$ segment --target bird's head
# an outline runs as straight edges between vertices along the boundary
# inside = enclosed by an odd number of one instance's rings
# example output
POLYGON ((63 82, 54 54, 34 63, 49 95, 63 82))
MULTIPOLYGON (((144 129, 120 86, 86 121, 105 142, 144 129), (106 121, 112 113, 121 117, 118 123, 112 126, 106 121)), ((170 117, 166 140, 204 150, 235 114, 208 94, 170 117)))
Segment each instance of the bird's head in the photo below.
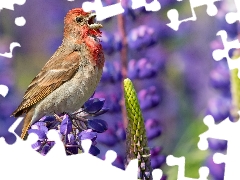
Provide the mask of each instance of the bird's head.
POLYGON ((96 38, 101 36, 101 32, 99 29, 103 27, 103 26, 95 21, 96 15, 95 13, 89 12, 84 12, 82 8, 76 8, 71 10, 67 13, 67 14, 64 20, 64 35, 65 37, 71 35, 76 36, 74 35, 79 36, 80 34, 81 38, 83 38, 89 36, 93 37, 97 42, 98 38, 96 38))

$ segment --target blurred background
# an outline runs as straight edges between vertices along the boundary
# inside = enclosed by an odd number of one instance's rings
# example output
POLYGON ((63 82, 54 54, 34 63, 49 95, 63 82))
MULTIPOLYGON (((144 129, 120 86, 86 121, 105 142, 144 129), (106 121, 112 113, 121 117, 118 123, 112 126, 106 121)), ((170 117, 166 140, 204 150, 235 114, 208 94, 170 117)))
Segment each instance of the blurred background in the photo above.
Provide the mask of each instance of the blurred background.
MULTIPOLYGON (((227 24, 224 17, 227 12, 225 1, 215 3, 219 10, 217 15, 213 17, 208 16, 206 12, 207 5, 195 9, 197 21, 189 21, 181 24, 177 32, 165 25, 170 22, 167 16, 167 11, 175 7, 180 13, 180 20, 191 17, 191 11, 189 2, 180 2, 173 0, 158 0, 161 4, 161 10, 156 12, 147 12, 144 7, 135 10, 131 9, 131 1, 123 1, 125 11, 122 17, 125 27, 121 27, 117 16, 101 21, 103 25, 101 38, 106 60, 102 79, 95 93, 95 97, 106 98, 105 106, 111 109, 101 117, 108 123, 109 129, 97 137, 98 147, 101 151, 99 157, 104 158, 105 152, 109 149, 115 150, 119 155, 115 163, 117 167, 124 168, 125 146, 125 131, 121 100, 123 94, 121 88, 123 78, 128 77, 132 80, 137 91, 140 104, 143 114, 152 156, 152 168, 163 168, 165 176, 161 179, 176 179, 177 167, 168 167, 165 163, 166 156, 172 154, 177 157, 186 156, 186 177, 199 178, 198 171, 200 166, 207 165, 210 169, 210 179, 217 180, 223 180, 224 164, 217 165, 213 163, 212 156, 213 152, 226 152, 227 142, 214 139, 209 139, 210 148, 206 151, 199 150, 197 146, 199 135, 208 129, 202 122, 205 115, 212 114, 217 124, 231 115, 230 73, 225 58, 217 63, 212 57, 212 51, 223 47, 221 39, 215 35, 219 30, 223 29, 227 31, 230 39, 236 38, 238 31, 237 22, 231 25, 227 24), (124 36, 127 40, 127 55, 123 53, 122 36, 121 32, 125 32, 124 36), (127 74, 122 73, 126 67, 127 74)), ((9 92, 5 98, 0 95, 0 136, 4 136, 8 143, 13 143, 16 138, 6 131, 15 119, 9 117, 19 104, 28 85, 60 45, 63 37, 63 18, 70 9, 82 6, 83 0, 76 0, 72 2, 64 0, 31 0, 20 6, 15 5, 15 11, 3 9, 0 13, 0 53, 9 52, 9 44, 14 41, 20 43, 22 47, 14 49, 13 58, 9 59, 0 56, 0 83, 9 86, 9 92), (21 27, 15 25, 14 19, 22 15, 26 20, 26 24, 21 27)), ((114 0, 102 0, 104 7, 118 2, 114 0)), ((15 132, 21 133, 21 126, 15 132)))

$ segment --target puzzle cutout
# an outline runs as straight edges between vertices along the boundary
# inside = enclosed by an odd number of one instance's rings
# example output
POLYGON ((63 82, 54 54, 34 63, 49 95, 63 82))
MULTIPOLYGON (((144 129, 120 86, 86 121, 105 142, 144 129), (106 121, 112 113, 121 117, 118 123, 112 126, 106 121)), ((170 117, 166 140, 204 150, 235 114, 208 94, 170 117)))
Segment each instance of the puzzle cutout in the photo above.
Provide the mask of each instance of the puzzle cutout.
MULTIPOLYGON (((226 58, 228 63, 228 66, 230 70, 235 69, 240 69, 240 65, 239 67, 240 61, 240 57, 236 59, 231 59, 233 58, 229 57, 229 51, 232 49, 236 49, 240 48, 240 43, 238 39, 230 41, 227 40, 228 36, 226 31, 224 30, 219 30, 221 31, 217 32, 217 35, 221 37, 223 43, 224 49, 218 49, 213 51, 212 55, 214 59, 218 61, 224 59, 222 58, 226 58)), ((240 79, 240 71, 239 71, 238 72, 238 76, 240 79)))
MULTIPOLYGON (((55 130, 50 130, 47 135, 48 139, 56 143, 46 156, 43 156, 32 149, 31 145, 37 141, 37 135, 31 133, 26 141, 21 140, 14 131, 18 125, 19 125, 23 118, 18 118, 9 129, 9 132, 14 134, 17 138, 16 142, 12 146, 5 143, 4 137, 0 138, 0 157, 1 161, 0 166, 1 177, 8 177, 8 179, 23 179, 30 180, 34 178, 36 180, 46 177, 49 179, 74 179, 77 177, 81 177, 81 179, 95 180, 98 179, 113 180, 111 179, 122 180, 124 179, 129 180, 137 180, 138 162, 137 160, 132 160, 127 166, 125 171, 112 165, 117 156, 116 152, 109 150, 105 156, 106 160, 102 160, 88 153, 90 147, 92 142, 89 140, 82 141, 82 146, 84 150, 84 153, 75 155, 68 156, 66 155, 64 146, 57 131, 55 130)), ((153 180, 159 180, 162 175, 162 171, 156 168, 153 172, 153 180)))
MULTIPOLYGON (((9 132, 14 134, 17 138, 17 140, 14 145, 9 145, 5 142, 4 137, 0 138, 0 158, 3 163, 0 164, 1 173, 1 177, 9 177, 9 179, 22 178, 29 179, 40 179, 43 177, 41 176, 34 177, 37 171, 42 171, 41 168, 47 169, 51 169, 51 171, 45 171, 44 176, 58 178, 75 178, 77 174, 71 173, 63 173, 55 174, 51 172, 58 172, 60 168, 64 168, 65 172, 77 172, 81 170, 80 176, 84 179, 121 179, 137 179, 137 160, 132 160, 127 167, 125 171, 117 168, 112 165, 117 156, 115 152, 110 150, 105 154, 106 160, 103 161, 92 155, 87 153, 91 145, 91 141, 86 140, 82 142, 82 145, 85 153, 70 156, 66 156, 65 150, 58 133, 56 130, 50 130, 47 135, 48 139, 56 143, 46 156, 43 156, 33 150, 31 145, 37 141, 37 136, 31 133, 26 141, 21 140, 14 131, 18 125, 19 125, 23 118, 18 118, 9 129, 9 132), (28 170, 28 176, 24 173, 27 168, 28 170), (11 173, 13 168, 16 173, 11 173)), ((204 118, 204 122, 209 128, 209 130, 200 135, 200 140, 198 144, 199 149, 204 150, 208 149, 208 138, 212 138, 226 140, 228 141, 227 155, 223 155, 219 153, 215 153, 214 158, 214 162, 217 164, 225 162, 225 180, 236 179, 240 178, 240 174, 238 170, 240 163, 240 145, 237 143, 240 136, 240 121, 236 122, 231 122, 228 118, 216 125, 212 116, 209 115, 204 118)), ((166 160, 168 166, 178 166, 178 173, 177 180, 207 180, 209 173, 209 169, 206 167, 199 167, 199 174, 200 178, 196 179, 185 177, 185 157, 176 157, 169 155, 166 160)), ((162 169, 155 169, 153 172, 153 180, 159 180, 162 175, 162 169)))
POLYGON ((196 13, 195 12, 195 8, 205 5, 207 5, 207 9, 206 11, 209 16, 215 16, 217 14, 218 10, 215 4, 214 3, 222 0, 200 0, 202 1, 196 0, 189 0, 191 5, 191 7, 192 17, 187 18, 183 20, 179 20, 179 13, 176 9, 172 9, 168 11, 167 15, 170 20, 170 23, 166 24, 170 27, 176 31, 178 30, 180 24, 184 22, 191 21, 196 21, 197 19, 196 13))
MULTIPOLYGON (((108 151, 106 155, 106 160, 101 160, 87 153, 91 143, 83 140, 83 147, 86 153, 70 156, 66 156, 63 145, 56 131, 50 130, 47 137, 57 142, 47 155, 43 157, 38 153, 32 150, 31 144, 36 141, 36 137, 31 133, 27 141, 23 141, 18 137, 14 131, 17 126, 21 122, 22 118, 18 118, 14 124, 10 127, 9 132, 13 134, 18 138, 14 145, 7 145, 4 138, 0 138, 0 156, 1 162, 0 167, 1 177, 9 177, 9 179, 40 179, 44 178, 36 173, 38 172, 46 177, 51 177, 65 179, 77 178, 74 172, 78 172, 77 176, 79 176, 83 179, 137 179, 137 160, 133 160, 124 171, 115 167, 111 163, 116 159, 116 153, 113 151, 108 151), (11 173, 13 168, 16 173, 11 173), (45 170, 51 168, 51 172, 45 170), (59 173, 63 168, 63 173, 59 173), (25 170, 28 169, 27 175, 25 170)), ((207 138, 223 139, 228 141, 228 147, 226 156, 217 152, 214 156, 214 162, 217 164, 225 162, 225 180, 236 179, 240 179, 240 174, 238 170, 240 166, 240 147, 238 137, 240 137, 240 121, 233 123, 228 118, 219 124, 214 124, 214 119, 210 116, 206 116, 203 121, 210 129, 199 136, 200 140, 198 145, 199 149, 204 150, 208 149, 208 143, 207 138)), ((167 16, 170 21, 167 25, 174 30, 177 31, 182 23, 189 21, 197 21, 195 9, 201 6, 206 6, 206 13, 210 16, 215 16, 219 12, 215 3, 228 0, 175 0, 179 3, 189 2, 192 16, 184 19, 180 20, 178 10, 172 9, 167 12, 167 16)), ((232 40, 228 40, 228 36, 226 30, 221 30, 215 34, 221 37, 224 49, 217 49, 213 51, 212 56, 217 61, 227 58, 229 69, 240 69, 240 58, 232 60, 228 55, 230 50, 240 48, 240 43, 238 39, 232 40)), ((109 17, 115 16, 124 12, 120 2, 107 7, 103 7, 101 0, 96 0, 92 2, 85 1, 82 6, 86 11, 95 10, 97 15, 97 20, 101 21, 109 17)), ((177 180, 194 180, 193 178, 185 177, 185 157, 175 157, 170 155, 166 158, 168 166, 178 166, 178 176, 177 180)), ((146 11, 157 11, 161 10, 161 3, 155 0, 148 4, 145 0, 132 0, 132 9, 136 9, 141 7, 145 7, 146 11)), ((233 12, 228 12, 225 17, 226 22, 230 24, 240 20, 240 0, 232 0, 234 4, 233 12)), ((0 3, 0 11, 4 9, 14 10, 14 4, 19 5, 23 5, 27 0, 6 0, 0 3)), ((15 47, 22 47, 18 42, 12 42, 9 46, 9 52, 0 52, 0 56, 8 58, 12 58, 12 53, 15 47)), ((209 171, 208 167, 199 167, 199 180, 204 180, 208 179, 209 171)), ((4 97, 7 96, 9 90, 7 86, 2 84, 0 87, 0 95, 4 97)), ((26 22, 25 18, 21 16, 14 19, 17 26, 24 26, 26 22)), ((153 172, 153 179, 158 180, 162 177, 162 171, 156 168, 153 172)), ((238 75, 240 78, 240 70, 238 75)))
MULTIPOLYGON (((231 122, 229 118, 226 119, 220 123, 216 125, 212 116, 209 115, 204 118, 204 124, 206 124, 209 128, 209 130, 199 136, 200 140, 198 144, 199 149, 204 150, 208 149, 208 143, 207 138, 211 137, 216 139, 227 140, 228 142, 227 154, 225 155, 219 153, 215 153, 213 157, 214 163, 219 164, 225 162, 225 172, 224 177, 225 180, 236 179, 240 179, 239 166, 240 168, 240 145, 239 141, 240 133, 240 121, 235 122, 231 122)), ((240 112, 237 113, 240 114, 240 112)))

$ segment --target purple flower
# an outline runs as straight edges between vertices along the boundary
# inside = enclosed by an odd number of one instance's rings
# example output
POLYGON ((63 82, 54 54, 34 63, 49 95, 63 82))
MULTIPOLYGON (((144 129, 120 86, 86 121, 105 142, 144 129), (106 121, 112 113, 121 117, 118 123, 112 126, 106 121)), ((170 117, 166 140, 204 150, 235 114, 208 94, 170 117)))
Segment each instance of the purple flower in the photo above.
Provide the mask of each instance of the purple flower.
POLYGON ((150 140, 151 140, 161 135, 161 128, 158 121, 154 119, 148 119, 145 123, 146 130, 147 134, 147 138, 150 140))
POLYGON ((89 153, 95 156, 96 156, 101 153, 100 152, 100 151, 96 146, 92 145, 91 146, 89 150, 89 153))
POLYGON ((98 112, 102 109, 103 105, 104 105, 105 99, 101 98, 103 99, 94 98, 90 98, 84 105, 84 109, 87 113, 94 114, 98 112))
POLYGON ((65 146, 66 153, 67 155, 78 154, 78 152, 83 150, 81 146, 81 141, 87 139, 92 139, 92 145, 90 149, 90 153, 94 155, 99 155, 100 151, 96 146, 95 148, 96 143, 97 133, 101 133, 107 130, 108 126, 106 122, 100 119, 89 119, 89 117, 96 116, 103 114, 109 110, 103 107, 105 99, 90 98, 84 105, 84 106, 77 111, 71 114, 62 114, 57 117, 51 116, 45 116, 31 126, 31 129, 29 129, 28 133, 36 133, 40 139, 32 145, 32 148, 39 152, 40 154, 45 155, 49 152, 50 149, 54 146, 54 142, 47 140, 46 134, 49 129, 54 129, 58 130, 62 140, 65 146))
POLYGON ((145 78, 150 78, 156 75, 156 73, 157 73, 153 63, 147 59, 145 58, 141 58, 143 59, 138 60, 137 67, 139 70, 138 76, 140 79, 145 78))
POLYGON ((39 139, 37 142, 31 145, 34 150, 39 150, 41 147, 41 141, 39 139))
POLYGON ((156 106, 160 103, 160 99, 161 100, 159 95, 157 94, 157 90, 155 86, 152 86, 147 89, 143 89, 138 92, 138 97, 141 109, 143 109, 143 110, 151 108, 156 106))
POLYGON ((206 167, 207 165, 210 171, 211 176, 212 175, 214 179, 218 180, 222 180, 224 179, 225 163, 219 164, 214 163, 213 159, 213 155, 211 155, 207 158, 206 163, 206 167))
POLYGON ((165 162, 166 164, 166 156, 164 155, 157 155, 159 156, 155 156, 151 157, 151 165, 153 169, 154 169, 161 167, 165 162))
POLYGON ((214 139, 212 138, 208 138, 209 148, 214 151, 223 151, 227 149, 227 141, 225 140, 214 139))
POLYGON ((99 97, 104 97, 106 99, 105 103, 106 107, 110 108, 109 109, 109 112, 114 113, 120 112, 121 108, 120 103, 121 98, 121 94, 119 92, 119 88, 117 87, 112 89, 114 90, 108 93, 110 94, 103 93, 105 92, 101 91, 100 91, 96 93, 95 93, 94 97, 98 98, 99 97))
POLYGON ((45 144, 42 148, 40 152, 40 154, 42 154, 44 156, 48 153, 51 148, 52 147, 47 144, 45 144))
POLYGON ((225 97, 219 96, 209 99, 208 106, 206 114, 212 115, 216 123, 220 122, 228 117, 229 117, 230 113, 231 99, 225 97))
POLYGON ((112 163, 114 167, 115 166, 119 168, 124 170, 125 168, 124 162, 124 158, 123 157, 118 155, 114 162, 112 163))
POLYGON ((113 37, 114 35, 114 42, 112 43, 113 45, 114 50, 116 51, 120 51, 122 48, 122 41, 120 36, 119 33, 114 33, 113 37))
POLYGON ((163 148, 159 146, 157 146, 153 148, 150 150, 150 153, 152 157, 157 156, 160 152, 161 154, 161 152, 163 148))
POLYGON ((100 133, 104 132, 108 129, 108 125, 107 124, 104 120, 98 119, 94 119, 92 120, 88 120, 87 124, 88 128, 89 128, 96 132, 100 133))
POLYGON ((47 138, 46 135, 46 133, 44 131, 36 129, 29 129, 28 132, 28 134, 35 133, 38 137, 40 141, 41 141, 47 138))
POLYGON ((68 134, 67 137, 66 151, 67 155, 76 154, 78 154, 78 144, 76 140, 75 141, 75 136, 72 134, 68 134))
POLYGON ((104 132, 105 133, 99 134, 98 138, 98 142, 102 143, 103 144, 111 147, 117 144, 115 143, 118 143, 118 138, 114 130, 113 129, 109 129, 104 132))
POLYGON ((126 140, 126 131, 122 122, 119 122, 115 124, 116 135, 120 141, 122 141, 126 140))
POLYGON ((60 133, 63 135, 67 135, 74 130, 72 128, 72 124, 71 120, 67 114, 66 113, 63 117, 63 119, 60 126, 60 133))
POLYGON ((101 80, 101 82, 108 82, 112 83, 119 82, 121 79, 122 78, 121 73, 120 63, 117 61, 109 62, 108 60, 105 64, 105 65, 103 69, 103 74, 101 80))
POLYGON ((137 67, 137 61, 135 59, 131 59, 128 63, 128 76, 130 79, 134 79, 138 78, 138 73, 139 69, 137 67))
POLYGON ((97 132, 93 132, 90 128, 90 130, 86 130, 81 132, 81 133, 78 134, 78 136, 80 140, 84 140, 88 139, 94 141, 96 140, 97 136, 97 132))
POLYGON ((210 79, 211 85, 215 88, 220 90, 224 92, 229 91, 230 91, 230 72, 226 61, 220 62, 219 62, 215 68, 211 71, 210 75, 210 79))
POLYGON ((132 29, 128 35, 128 43, 130 48, 136 50, 142 49, 142 48, 151 46, 152 45, 156 43, 157 39, 156 34, 154 29, 145 25, 142 25, 134 29, 132 29))
POLYGON ((100 37, 101 42, 104 52, 110 55, 111 54, 114 52, 113 41, 114 43, 114 37, 111 33, 104 31, 102 31, 102 37, 100 37))

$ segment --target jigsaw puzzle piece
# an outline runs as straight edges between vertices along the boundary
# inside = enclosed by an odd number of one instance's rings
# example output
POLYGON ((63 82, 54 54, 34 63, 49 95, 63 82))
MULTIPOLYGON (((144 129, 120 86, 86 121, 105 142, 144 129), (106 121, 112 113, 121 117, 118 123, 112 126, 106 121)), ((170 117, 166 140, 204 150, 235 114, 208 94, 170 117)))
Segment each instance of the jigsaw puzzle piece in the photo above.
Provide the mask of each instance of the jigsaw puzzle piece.
MULTIPOLYGON (((240 58, 234 59, 234 60, 229 57, 229 51, 233 49, 238 49, 240 48, 240 44, 238 39, 237 39, 230 41, 227 40, 228 38, 227 32, 225 30, 221 30, 217 32, 217 36, 220 36, 222 40, 224 48, 225 49, 218 49, 214 50, 212 54, 213 58, 217 61, 221 60, 226 57, 228 64, 230 70, 235 69, 240 69, 239 62, 240 64, 240 58)), ((238 77, 240 78, 240 70, 238 73, 238 77)))
MULTIPOLYGON (((224 140, 227 140, 227 153, 226 155, 219 153, 215 153, 213 157, 213 159, 216 164, 225 163, 225 179, 240 179, 239 167, 240 165, 240 145, 239 141, 240 133, 240 121, 234 122, 232 122, 227 118, 219 124, 215 124, 214 121, 213 117, 211 115, 207 115, 204 119, 204 124, 206 124, 209 128, 209 130, 208 130, 199 136, 200 140, 198 144, 200 150, 201 149, 207 149, 208 147, 207 140, 208 138, 212 138, 224 140)), ((237 113, 240 114, 240 111, 237 113)))
POLYGON ((21 5, 22 5, 27 1, 25 0, 17 0, 19 1, 13 0, 8 0, 6 1, 3 2, 5 3, 1 2, 0 5, 0 12, 1 10, 1 9, 6 8, 4 9, 14 10, 14 4, 21 5))
POLYGON ((97 17, 97 21, 101 21, 110 17, 118 15, 124 13, 124 10, 121 4, 121 2, 107 6, 104 7, 101 1, 102 0, 95 0, 92 2, 89 1, 83 2, 82 6, 83 10, 87 12, 93 10, 96 12, 97 17))
POLYGON ((168 166, 173 166, 177 165, 178 167, 178 173, 177 180, 207 180, 207 178, 209 174, 209 169, 206 167, 200 167, 199 170, 199 177, 198 179, 188 178, 190 177, 185 177, 185 157, 175 157, 171 155, 167 156, 166 162, 168 166))
POLYGON ((181 20, 179 20, 179 13, 176 9, 172 9, 167 12, 167 15, 170 21, 171 22, 167 24, 169 27, 176 31, 178 30, 180 24, 187 21, 196 21, 197 19, 196 13, 195 12, 195 8, 201 6, 205 5, 207 6, 207 10, 206 11, 209 16, 215 16, 217 14, 218 10, 216 5, 214 4, 217 2, 222 0, 200 0, 202 1, 196 0, 189 0, 191 9, 191 12, 192 16, 188 18, 181 20))
POLYGON ((161 169, 154 169, 152 172, 153 180, 160 180, 162 177, 163 173, 161 169))
POLYGON ((225 179, 240 179, 239 167, 240 165, 240 145, 237 140, 233 141, 230 142, 233 142, 228 145, 227 154, 216 153, 213 155, 213 159, 214 163, 218 164, 225 163, 225 174, 224 172, 225 179))
POLYGON ((57 130, 53 129, 52 129, 48 131, 47 134, 48 141, 54 141, 55 143, 48 153, 45 155, 49 157, 58 159, 58 157, 62 156, 66 156, 65 148, 62 141, 61 142, 60 136, 57 130))
POLYGON ((229 0, 228 1, 228 3, 227 1, 225 6, 227 7, 228 11, 232 9, 237 10, 236 12, 230 12, 225 15, 225 18, 228 23, 231 24, 235 23, 235 22, 240 20, 240 1, 238 0, 231 0, 234 2, 229 2, 229 0))
POLYGON ((12 58, 13 57, 12 53, 14 48, 17 47, 21 47, 21 45, 20 44, 16 42, 13 42, 11 43, 9 49, 10 47, 10 52, 0 53, 0 57, 1 56, 8 58, 12 58))
MULTIPOLYGON (((1 136, 4 136, 4 138, 7 144, 8 143, 9 145, 15 143, 17 139, 18 136, 14 131, 18 125, 18 122, 19 124, 22 120, 22 118, 18 118, 8 129, 9 130, 5 130, 5 128, 2 132, 1 130, 1 136)), ((6 128, 7 128, 7 126, 4 121, 2 125, 1 126, 1 127, 6 128)), ((1 121, 0 121, 1 124, 3 122, 1 121)))

